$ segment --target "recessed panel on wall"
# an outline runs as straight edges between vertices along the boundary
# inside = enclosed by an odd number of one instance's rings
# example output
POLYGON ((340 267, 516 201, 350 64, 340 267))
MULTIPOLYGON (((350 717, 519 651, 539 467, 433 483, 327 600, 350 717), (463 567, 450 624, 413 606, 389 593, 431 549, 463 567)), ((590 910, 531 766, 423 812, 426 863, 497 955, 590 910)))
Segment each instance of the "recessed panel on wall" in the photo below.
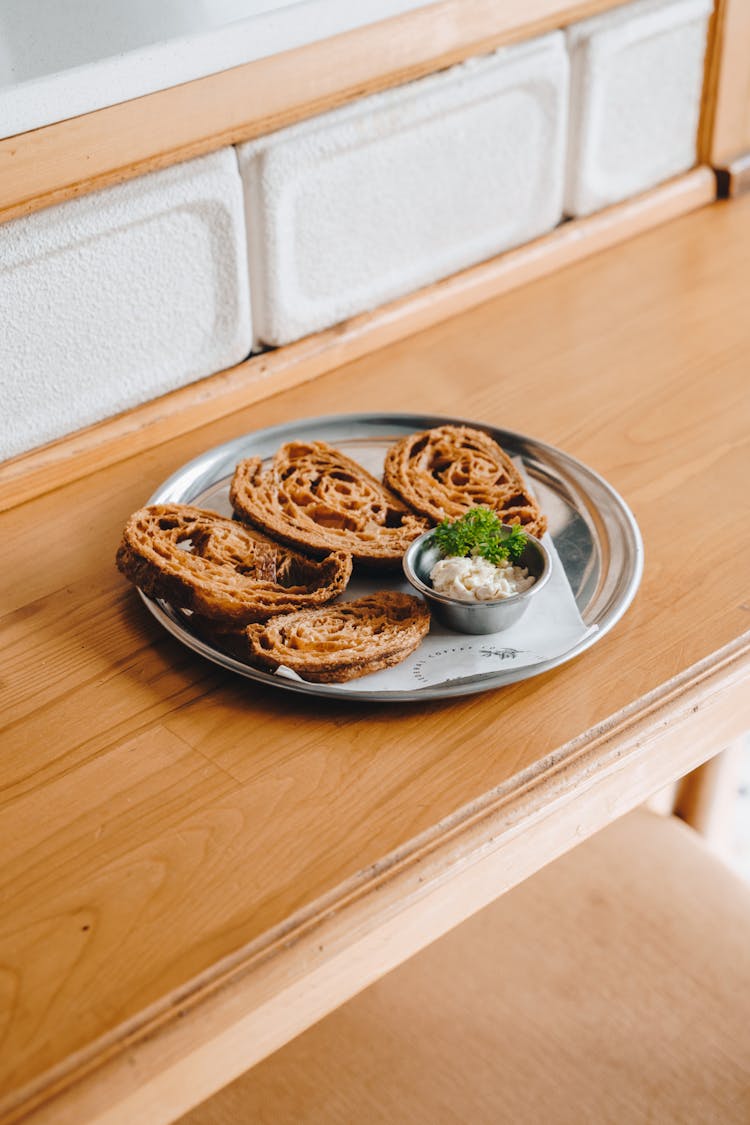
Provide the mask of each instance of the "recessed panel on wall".
POLYGON ((7 458, 241 361, 250 352, 251 330, 241 183, 234 149, 228 149, 118 185, 0 226, 0 458, 7 458))
POLYGON ((695 164, 708 20, 713 6, 711 0, 638 0, 569 27, 566 33, 571 57, 571 98, 565 211, 570 216, 582 216, 639 193, 695 164))
POLYGON ((550 230, 561 218, 568 70, 563 34, 556 33, 471 61, 425 79, 374 96, 243 145, 238 149, 246 194, 254 326, 258 340, 266 344, 284 344, 414 290, 550 230))

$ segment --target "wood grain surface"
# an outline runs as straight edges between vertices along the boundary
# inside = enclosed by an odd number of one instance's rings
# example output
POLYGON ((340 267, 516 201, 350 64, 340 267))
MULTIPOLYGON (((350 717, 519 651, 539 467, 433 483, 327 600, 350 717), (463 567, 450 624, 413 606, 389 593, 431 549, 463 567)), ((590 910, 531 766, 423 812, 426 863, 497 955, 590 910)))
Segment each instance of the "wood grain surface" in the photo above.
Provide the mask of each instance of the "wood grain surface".
POLYGON ((0 516, 3 549, 1 686, 0 1117, 53 1123, 169 1121, 503 890, 710 755, 750 725, 747 481, 750 456, 748 270, 750 199, 705 208, 297 387, 77 481, 0 516), (202 450, 257 427, 319 414, 364 410, 456 413, 537 436, 570 452, 604 475, 630 502, 645 537, 646 569, 641 591, 624 620, 596 648, 560 669, 508 688, 455 702, 379 707, 304 701, 222 674, 163 634, 113 567, 122 522, 168 474, 202 450))
POLYGON ((617 5, 625 0, 503 0, 441 0, 423 8, 173 87, 0 140, 0 223, 129 178, 267 133, 387 87, 398 85, 514 41, 534 36, 617 5))

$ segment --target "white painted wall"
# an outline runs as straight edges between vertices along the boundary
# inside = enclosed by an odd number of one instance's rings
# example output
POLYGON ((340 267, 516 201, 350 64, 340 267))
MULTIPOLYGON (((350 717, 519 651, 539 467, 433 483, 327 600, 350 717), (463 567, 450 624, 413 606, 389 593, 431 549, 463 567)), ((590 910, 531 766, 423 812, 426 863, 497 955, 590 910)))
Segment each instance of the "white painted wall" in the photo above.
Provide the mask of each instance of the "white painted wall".
POLYGON ((713 6, 712 0, 639 0, 569 27, 567 35, 571 61, 571 118, 565 208, 569 216, 585 215, 645 190, 666 179, 690 168, 695 162, 697 132, 700 114, 708 23, 713 6))
MULTIPOLYGON (((640 192, 693 163, 709 0, 637 0, 598 18, 486 56, 305 121, 240 147, 227 149, 0 225, 0 458, 10 457, 239 362, 256 342, 273 345, 291 342, 549 231, 561 219, 567 150, 567 208, 577 215, 640 192), (575 82, 567 129, 569 65, 575 82)), ((105 13, 112 0, 70 0, 58 8, 90 9, 90 34, 50 21, 47 62, 29 43, 15 51, 15 92, 49 79, 48 68, 97 56, 108 41, 105 13)), ((165 34, 170 8, 184 30, 208 8, 221 36, 248 23, 247 0, 134 1, 128 11, 144 13, 137 36, 123 14, 118 46, 165 34)), ((366 0, 349 6, 342 0, 255 0, 256 17, 300 17, 296 35, 309 35, 309 13, 359 19, 412 5, 400 0, 366 0)), ((110 59, 56 72, 64 91, 91 91, 91 76, 110 59)), ((0 23, 22 7, 39 9, 52 0, 0 0, 0 23)), ((114 59, 131 78, 144 78, 129 49, 114 59)), ((210 43, 211 31, 171 42, 210 43)))
POLYGON ((562 217, 568 86, 568 62, 563 33, 557 32, 466 63, 421 80, 367 98, 239 147, 245 191, 255 328, 261 344, 281 345, 370 309, 551 230, 562 217))
POLYGON ((432 0, 145 0, 0 0, 0 139, 319 40, 417 8, 429 6, 432 0))
POLYGON ((234 149, 227 149, 0 225, 0 458, 7 458, 241 361, 251 349, 251 328, 241 184, 234 149))

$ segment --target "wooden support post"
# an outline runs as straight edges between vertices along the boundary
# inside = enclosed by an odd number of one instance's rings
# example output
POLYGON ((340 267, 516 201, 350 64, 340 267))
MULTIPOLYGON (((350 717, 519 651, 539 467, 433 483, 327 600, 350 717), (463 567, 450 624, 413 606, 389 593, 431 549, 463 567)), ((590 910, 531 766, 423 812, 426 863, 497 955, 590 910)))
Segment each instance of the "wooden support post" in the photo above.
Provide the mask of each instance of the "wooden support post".
POLYGON ((699 832, 715 852, 725 855, 729 853, 732 817, 739 784, 739 768, 743 739, 738 739, 720 753, 689 773, 679 782, 675 802, 675 814, 699 832))

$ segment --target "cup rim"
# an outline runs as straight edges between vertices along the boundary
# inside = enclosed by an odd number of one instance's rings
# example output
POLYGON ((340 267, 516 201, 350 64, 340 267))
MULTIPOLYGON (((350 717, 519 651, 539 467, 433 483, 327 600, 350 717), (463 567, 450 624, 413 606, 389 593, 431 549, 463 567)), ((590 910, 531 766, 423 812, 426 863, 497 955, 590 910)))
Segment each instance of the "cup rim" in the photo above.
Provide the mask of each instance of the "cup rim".
MULTIPOLYGON (((493 607, 512 605, 523 599, 527 599, 540 591, 548 582, 552 568, 552 560, 550 552, 540 539, 528 532, 524 532, 528 539, 535 545, 542 557, 543 565, 541 574, 527 590, 517 592, 504 598, 486 601, 468 601, 451 597, 434 590, 433 586, 428 586, 418 575, 411 561, 419 545, 434 536, 435 528, 431 528, 412 541, 402 558, 402 568, 405 576, 413 587, 428 598, 443 604, 464 609, 472 612, 493 607)), ((503 528, 511 530, 513 525, 502 524, 503 528)))

